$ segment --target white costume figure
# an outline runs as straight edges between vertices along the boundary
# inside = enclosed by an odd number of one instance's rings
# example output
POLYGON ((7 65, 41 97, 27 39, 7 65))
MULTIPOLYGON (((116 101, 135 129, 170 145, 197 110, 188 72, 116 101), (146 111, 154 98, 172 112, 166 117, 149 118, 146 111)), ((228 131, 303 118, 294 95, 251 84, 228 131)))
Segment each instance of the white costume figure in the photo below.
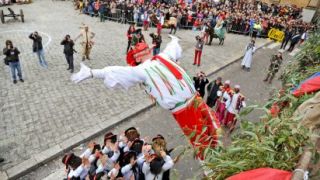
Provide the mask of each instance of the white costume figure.
MULTIPOLYGON (((135 67, 112 66, 101 69, 94 69, 92 70, 83 64, 81 64, 81 70, 72 76, 72 81, 78 83, 89 78, 98 78, 103 79, 105 86, 109 88, 122 88, 127 89, 142 82, 145 87, 146 92, 152 96, 157 102, 163 108, 171 111, 186 136, 190 135, 194 131, 196 131, 196 137, 198 134, 201 138, 196 138, 194 137, 190 139, 191 143, 195 146, 200 146, 204 148, 210 145, 215 147, 217 135, 216 131, 220 126, 214 114, 197 94, 192 81, 186 72, 174 62, 180 58, 182 50, 178 42, 177 38, 172 36, 172 40, 167 46, 162 53, 152 57, 150 48, 144 43, 138 43, 132 52, 128 52, 127 62, 135 67), (207 127, 207 131, 202 133, 204 127, 207 127), (195 103, 200 104, 195 108, 195 103), (196 139, 200 141, 195 142, 196 139)), ((200 148, 200 152, 205 149, 200 148)))
POLYGON ((243 59, 241 65, 243 69, 246 68, 247 68, 248 71, 251 67, 252 59, 253 54, 254 54, 256 49, 255 45, 255 41, 253 39, 246 47, 246 51, 243 59))

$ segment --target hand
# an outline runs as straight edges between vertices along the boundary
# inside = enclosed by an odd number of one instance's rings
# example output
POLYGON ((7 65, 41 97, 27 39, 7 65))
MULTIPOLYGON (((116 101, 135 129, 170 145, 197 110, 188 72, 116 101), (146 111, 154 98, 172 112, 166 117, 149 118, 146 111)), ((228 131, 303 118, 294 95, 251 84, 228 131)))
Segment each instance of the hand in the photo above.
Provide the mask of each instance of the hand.
POLYGON ((91 166, 90 165, 90 163, 88 159, 83 157, 82 160, 82 164, 87 167, 91 166))
POLYGON ((71 76, 71 80, 76 83, 78 83, 82 81, 91 77, 92 77, 91 70, 91 69, 82 63, 80 63, 81 67, 80 71, 78 73, 74 74, 71 76))
POLYGON ((128 141, 127 145, 130 149, 133 143, 133 141, 128 141))
POLYGON ((165 151, 161 150, 160 153, 161 157, 163 157, 163 158, 167 155, 165 151))
POLYGON ((136 161, 133 156, 130 160, 130 163, 133 167, 135 165, 136 161))

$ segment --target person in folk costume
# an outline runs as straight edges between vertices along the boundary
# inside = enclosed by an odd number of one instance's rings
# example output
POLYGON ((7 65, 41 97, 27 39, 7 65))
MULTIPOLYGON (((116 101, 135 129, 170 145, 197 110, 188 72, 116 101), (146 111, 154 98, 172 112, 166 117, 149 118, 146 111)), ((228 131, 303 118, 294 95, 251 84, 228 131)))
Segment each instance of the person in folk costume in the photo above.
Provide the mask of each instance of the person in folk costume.
POLYGON ((223 86, 222 82, 222 78, 220 77, 217 78, 217 79, 209 83, 207 87, 207 94, 208 92, 207 100, 206 102, 208 106, 212 108, 213 107, 214 107, 218 98, 217 93, 220 89, 221 86, 223 86))
POLYGON ((156 24, 157 32, 160 36, 161 35, 162 27, 164 24, 165 20, 164 13, 162 12, 160 12, 160 15, 158 19, 158 23, 156 24))
POLYGON ((108 132, 104 137, 104 145, 102 147, 102 153, 106 155, 112 163, 116 163, 118 161, 118 157, 119 159, 121 153, 119 149, 119 143, 117 141, 117 135, 115 135, 111 132, 108 132))
POLYGON ((218 119, 220 123, 220 124, 224 124, 223 123, 225 117, 226 107, 226 103, 227 99, 222 97, 222 91, 217 91, 217 98, 218 98, 216 102, 216 107, 215 112, 218 119))
POLYGON ((226 80, 223 86, 220 86, 220 90, 217 91, 217 96, 218 96, 216 108, 216 114, 219 120, 220 124, 223 124, 224 122, 226 109, 229 104, 230 104, 231 98, 232 90, 230 86, 230 80, 226 80))
POLYGON ((235 85, 234 90, 233 94, 232 92, 231 100, 230 104, 227 107, 227 111, 225 121, 224 125, 225 124, 228 128, 229 126, 230 132, 232 132, 235 127, 237 121, 236 116, 240 111, 242 107, 246 107, 246 104, 244 100, 245 98, 240 92, 240 87, 239 85, 235 85))
POLYGON ((135 127, 131 127, 127 129, 126 129, 124 133, 124 136, 120 137, 121 141, 120 139, 119 147, 122 148, 123 148, 123 152, 126 152, 130 150, 130 148, 135 140, 138 139, 140 139, 140 134, 136 128, 135 127))
POLYGON ((170 169, 174 166, 174 163, 170 156, 167 155, 165 151, 161 150, 160 152, 160 156, 156 155, 158 154, 145 155, 145 162, 143 163, 142 172, 143 172, 145 176, 145 180, 163 180, 163 178, 164 172, 168 171, 170 169))
POLYGON ((134 34, 136 30, 135 29, 135 24, 131 24, 129 27, 128 31, 127 32, 128 43, 127 47, 127 51, 125 52, 128 52, 131 46, 132 39, 133 35, 134 34))
POLYGON ((127 61, 131 66, 124 67, 120 66, 112 66, 101 69, 91 69, 82 63, 80 71, 71 77, 72 81, 77 83, 90 78, 98 78, 103 79, 106 87, 111 88, 122 88, 127 89, 137 84, 143 84, 147 93, 156 100, 159 105, 165 109, 170 110, 183 132, 189 139, 192 145, 199 150, 198 157, 202 159, 203 151, 207 146, 215 147, 218 135, 218 130, 220 125, 212 110, 208 107, 196 91, 191 79, 188 75, 179 65, 174 62, 181 57, 182 50, 178 42, 178 38, 171 36, 172 40, 166 47, 163 52, 158 55, 153 57, 150 49, 146 43, 138 43, 132 51, 127 54, 127 61), (195 132, 195 136, 190 137, 191 132, 195 132), (206 126, 206 131, 202 131, 206 126), (199 142, 195 142, 197 138, 199 142))
POLYGON ((88 167, 90 166, 90 162, 86 158, 82 158, 82 159, 78 156, 77 156, 72 153, 68 153, 70 154, 66 154, 62 159, 62 162, 65 166, 65 170, 67 174, 67 180, 85 180, 88 173, 88 167))
POLYGON ((82 37, 81 45, 82 47, 82 61, 86 60, 84 59, 90 60, 90 56, 91 50, 93 46, 94 43, 92 39, 94 38, 95 34, 94 32, 90 31, 88 26, 87 25, 83 25, 85 26, 81 27, 82 29, 80 33, 74 40, 74 43, 78 38, 82 37))
POLYGON ((225 28, 223 26, 223 20, 221 19, 222 20, 218 20, 218 21, 215 27, 214 26, 214 31, 217 36, 219 39, 219 45, 223 45, 224 44, 225 34, 225 28))
POLYGON ((241 63, 242 69, 247 69, 247 71, 250 71, 252 61, 252 57, 255 52, 256 48, 255 46, 255 42, 256 41, 252 40, 251 41, 246 47, 246 51, 243 59, 241 63))
POLYGON ((278 72, 282 63, 282 53, 280 52, 278 52, 278 54, 272 56, 272 58, 270 60, 270 64, 268 70, 268 72, 266 78, 262 81, 268 81, 270 85, 272 82, 272 80, 277 72, 278 72))
POLYGON ((142 17, 144 17, 143 22, 143 27, 144 31, 148 31, 149 25, 149 14, 147 8, 144 12, 144 16, 142 17))
POLYGON ((122 176, 124 180, 140 180, 139 174, 140 175, 138 167, 136 161, 137 163, 137 159, 136 152, 132 151, 129 151, 125 153, 123 158, 121 162, 120 163, 120 168, 121 166, 120 173, 121 173, 120 176, 122 176))
MULTIPOLYGON (((172 149, 167 150, 167 143, 165 139, 162 135, 158 134, 157 136, 152 139, 152 149, 157 156, 160 157, 161 157, 161 151, 164 151, 168 157, 169 155, 170 157, 170 153, 174 150, 172 149)), ((163 172, 162 176, 162 180, 169 180, 170 178, 170 169, 167 169, 169 170, 163 172)), ((173 159, 173 163, 175 164, 177 163, 179 159, 182 154, 180 154, 180 155, 173 159)))
POLYGON ((132 50, 132 46, 133 47, 138 43, 146 42, 145 41, 144 37, 141 31, 141 29, 138 29, 133 33, 132 38, 131 45, 131 49, 129 50, 132 50))

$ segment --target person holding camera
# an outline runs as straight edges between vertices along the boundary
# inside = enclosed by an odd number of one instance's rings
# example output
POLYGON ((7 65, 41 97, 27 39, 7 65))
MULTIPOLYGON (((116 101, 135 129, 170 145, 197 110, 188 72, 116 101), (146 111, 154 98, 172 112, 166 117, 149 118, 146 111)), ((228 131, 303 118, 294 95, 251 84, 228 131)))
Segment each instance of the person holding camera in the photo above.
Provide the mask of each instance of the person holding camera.
POLYGON ((209 82, 204 72, 201 71, 201 72, 197 74, 197 77, 193 77, 195 89, 199 92, 200 96, 203 98, 205 94, 205 88, 206 84, 210 83, 209 82))
POLYGON ((194 61, 193 65, 197 65, 200 66, 201 60, 201 56, 204 43, 203 38, 200 38, 200 36, 196 36, 196 40, 197 42, 195 46, 195 52, 194 61))
POLYGON ((71 40, 70 35, 66 35, 64 39, 62 40, 61 45, 65 46, 64 47, 64 49, 63 54, 64 52, 68 65, 68 69, 66 70, 70 70, 70 71, 72 74, 74 70, 74 66, 73 62, 74 60, 73 55, 74 51, 73 46, 74 48, 74 43, 72 39, 71 40))
POLYGON ((154 56, 160 53, 160 48, 162 41, 161 35, 160 35, 156 33, 151 33, 150 36, 152 38, 153 50, 153 56, 154 56))
POLYGON ((39 62, 42 67, 47 68, 48 68, 48 66, 44 56, 44 52, 42 42, 42 38, 38 33, 37 31, 34 32, 29 35, 29 38, 33 40, 33 52, 36 53, 39 59, 39 62))
POLYGON ((13 46, 12 41, 8 40, 7 39, 6 44, 5 42, 6 46, 3 50, 3 54, 7 57, 5 57, 5 61, 10 67, 13 80, 14 85, 15 84, 17 83, 16 72, 16 70, 20 81, 23 82, 24 82, 23 78, 22 77, 21 69, 19 60, 19 56, 20 52, 17 48, 13 46))

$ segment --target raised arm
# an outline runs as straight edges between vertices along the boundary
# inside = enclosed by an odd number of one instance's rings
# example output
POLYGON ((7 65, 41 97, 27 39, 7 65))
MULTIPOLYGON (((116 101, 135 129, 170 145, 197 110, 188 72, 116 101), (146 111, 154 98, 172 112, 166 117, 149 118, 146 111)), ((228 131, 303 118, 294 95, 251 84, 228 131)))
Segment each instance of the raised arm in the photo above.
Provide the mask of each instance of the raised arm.
POLYGON ((172 40, 168 43, 166 47, 166 48, 161 52, 167 55, 172 60, 176 62, 181 58, 182 50, 181 46, 179 44, 179 39, 177 37, 170 35, 168 36, 170 36, 172 40))
POLYGON ((136 68, 138 67, 133 67, 125 66, 127 67, 118 66, 114 66, 106 67, 102 69, 91 69, 82 63, 81 64, 81 68, 79 72, 75 74, 72 75, 71 79, 73 82, 78 83, 84 80, 91 78, 95 78, 104 79, 104 83, 107 88, 123 88, 127 89, 139 83, 140 83, 144 82, 146 77, 136 68))

